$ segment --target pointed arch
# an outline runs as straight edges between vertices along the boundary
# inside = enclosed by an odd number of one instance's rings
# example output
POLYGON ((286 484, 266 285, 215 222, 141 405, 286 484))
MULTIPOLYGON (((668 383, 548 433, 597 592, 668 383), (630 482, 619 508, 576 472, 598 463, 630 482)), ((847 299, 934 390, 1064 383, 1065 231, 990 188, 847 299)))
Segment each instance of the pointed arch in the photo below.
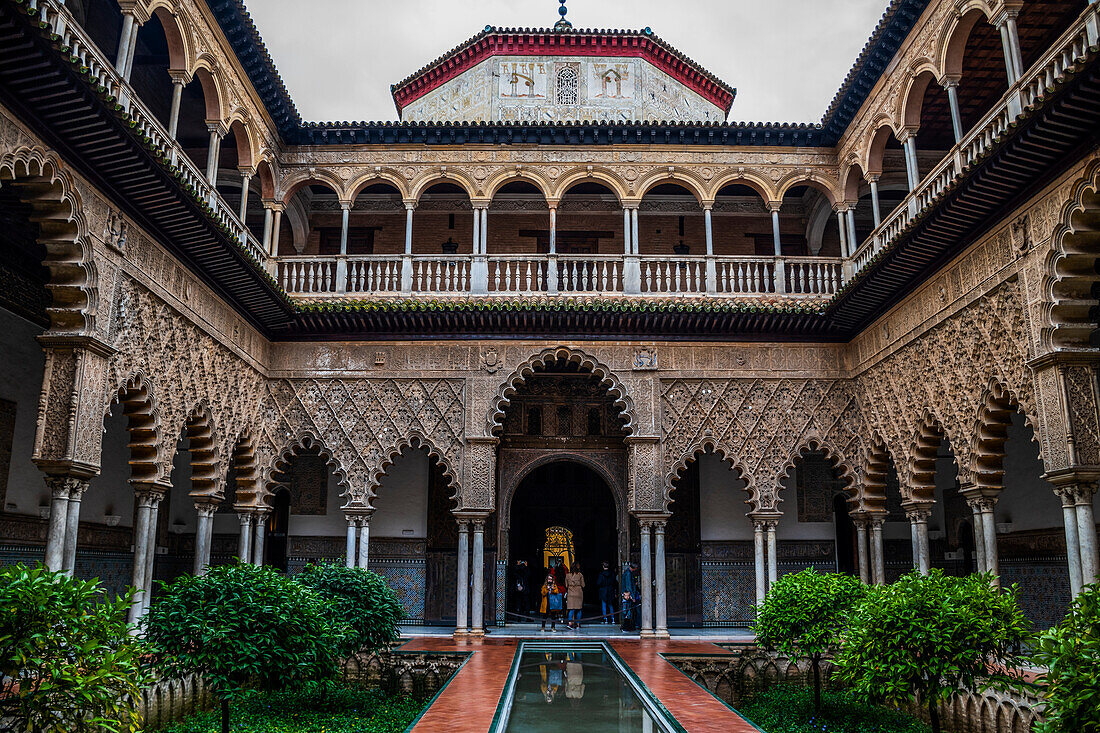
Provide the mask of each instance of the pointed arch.
POLYGON ((430 459, 434 459, 440 466, 448 482, 448 488, 454 490, 448 497, 457 502, 460 495, 460 488, 455 471, 444 454, 429 437, 418 431, 412 431, 396 440, 385 452, 377 467, 371 471, 368 477, 367 490, 364 502, 368 507, 373 509, 373 499, 377 497, 377 491, 383 478, 397 459, 407 451, 422 449, 426 451, 430 459))
POLYGON ((268 498, 282 488, 287 488, 285 481, 279 477, 285 477, 290 468, 295 457, 304 452, 316 452, 324 459, 328 468, 336 478, 341 491, 341 496, 347 498, 346 508, 355 502, 351 496, 350 483, 345 469, 324 442, 319 439, 309 430, 300 432, 289 440, 282 450, 278 451, 268 468, 266 485, 258 492, 252 506, 265 505, 268 498))
POLYGON ((112 402, 120 405, 127 420, 130 460, 131 483, 148 483, 167 482, 170 470, 163 457, 160 413, 156 406, 151 382, 143 372, 139 370, 130 376, 116 389, 112 402))
POLYGON ((749 496, 744 502, 750 505, 752 511, 759 511, 751 478, 751 474, 728 447, 712 437, 704 437, 688 448, 672 465, 665 478, 665 510, 668 511, 671 503, 674 499, 672 495, 676 482, 687 468, 689 464, 694 463, 702 455, 711 454, 719 456, 737 475, 737 479, 745 482, 744 492, 749 496))
POLYGON ((534 372, 537 366, 548 365, 560 360, 578 364, 580 368, 591 372, 601 380, 601 384, 611 393, 625 420, 624 429, 628 435, 636 431, 638 423, 633 401, 629 392, 612 370, 600 362, 594 357, 580 350, 567 347, 553 347, 544 350, 519 366, 505 381, 498 390, 490 405, 486 425, 488 434, 496 434, 501 429, 505 410, 516 391, 534 372))
POLYGON ((220 500, 224 497, 223 473, 220 469, 220 460, 212 415, 208 404, 204 399, 192 409, 184 424, 182 435, 188 440, 191 466, 191 497, 220 500))
POLYGON ((20 199, 31 207, 40 230, 39 241, 46 253, 43 263, 50 275, 46 286, 52 297, 47 312, 52 332, 85 334, 94 331, 98 299, 98 276, 82 202, 72 178, 55 155, 37 147, 21 147, 0 156, 0 185, 11 187, 20 199))

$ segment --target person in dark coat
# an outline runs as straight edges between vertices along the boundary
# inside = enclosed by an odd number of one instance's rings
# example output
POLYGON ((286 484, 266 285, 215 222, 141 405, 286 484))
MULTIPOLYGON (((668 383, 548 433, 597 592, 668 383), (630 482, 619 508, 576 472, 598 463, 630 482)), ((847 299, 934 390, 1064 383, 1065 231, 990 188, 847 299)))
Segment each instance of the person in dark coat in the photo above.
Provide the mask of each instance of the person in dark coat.
POLYGON ((562 559, 558 558, 555 562, 553 573, 559 586, 565 587, 566 577, 568 573, 568 569, 562 559))
POLYGON ((602 565, 602 569, 597 579, 597 585, 603 623, 611 623, 614 619, 617 590, 614 573, 609 568, 609 563, 605 562, 602 565))
POLYGON ((638 614, 640 610, 641 596, 641 591, 639 583, 639 569, 637 563, 631 562, 623 575, 622 584, 622 630, 627 631, 633 631, 637 629, 638 623, 638 614))
POLYGON ((517 560, 514 567, 511 587, 513 595, 513 606, 517 615, 527 617, 530 613, 530 594, 528 565, 525 560, 517 560))

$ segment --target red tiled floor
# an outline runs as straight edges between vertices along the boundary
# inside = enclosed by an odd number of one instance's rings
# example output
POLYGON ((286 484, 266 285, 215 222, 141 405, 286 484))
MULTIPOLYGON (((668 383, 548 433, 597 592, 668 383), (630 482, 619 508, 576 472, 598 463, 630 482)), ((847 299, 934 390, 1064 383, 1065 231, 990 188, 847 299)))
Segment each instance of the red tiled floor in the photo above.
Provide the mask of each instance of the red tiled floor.
MULTIPOLYGON (((515 638, 460 641, 440 637, 422 638, 412 639, 400 648, 409 651, 471 651, 472 656, 450 682, 413 729, 418 733, 487 731, 492 722, 519 640, 515 638)), ((661 653, 688 654, 725 653, 724 649, 708 642, 688 641, 641 641, 634 639, 610 639, 612 647, 681 725, 690 732, 721 730, 725 733, 755 733, 756 729, 661 657, 661 653)))

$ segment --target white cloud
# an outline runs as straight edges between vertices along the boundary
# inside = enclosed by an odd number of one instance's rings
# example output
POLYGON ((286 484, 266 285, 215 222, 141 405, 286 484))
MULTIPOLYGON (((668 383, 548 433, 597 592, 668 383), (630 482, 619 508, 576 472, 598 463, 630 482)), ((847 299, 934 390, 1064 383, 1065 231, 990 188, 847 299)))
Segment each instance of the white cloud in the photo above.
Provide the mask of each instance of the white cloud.
MULTIPOLYGON (((696 0, 676 2, 665 0, 568 0, 569 19, 577 28, 652 28, 655 33, 739 91, 731 115, 731 120, 818 122, 885 8, 885 0, 696 0)), ((302 116, 313 121, 370 120, 397 119, 389 87, 490 25, 501 27, 550 27, 557 19, 557 3, 552 0, 482 0, 476 3, 457 3, 452 0, 249 0, 248 8, 302 116)))

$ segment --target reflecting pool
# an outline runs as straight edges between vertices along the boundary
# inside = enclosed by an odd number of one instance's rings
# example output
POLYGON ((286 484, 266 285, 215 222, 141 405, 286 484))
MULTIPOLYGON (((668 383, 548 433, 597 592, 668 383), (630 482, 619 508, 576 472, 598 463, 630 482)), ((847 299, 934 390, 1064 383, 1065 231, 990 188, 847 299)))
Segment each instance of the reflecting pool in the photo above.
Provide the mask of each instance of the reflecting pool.
POLYGON ((510 733, 546 733, 654 731, 673 731, 678 729, 656 705, 637 679, 632 677, 610 649, 602 645, 569 646, 523 645, 517 653, 494 730, 510 733))

